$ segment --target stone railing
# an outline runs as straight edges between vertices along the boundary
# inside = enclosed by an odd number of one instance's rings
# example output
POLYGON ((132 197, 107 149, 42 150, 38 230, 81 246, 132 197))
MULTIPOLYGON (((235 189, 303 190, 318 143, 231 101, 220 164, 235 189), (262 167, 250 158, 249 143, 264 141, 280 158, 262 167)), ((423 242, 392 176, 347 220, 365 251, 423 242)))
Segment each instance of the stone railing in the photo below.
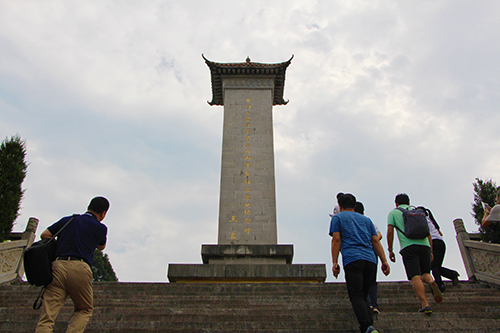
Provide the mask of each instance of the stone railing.
POLYGON ((25 231, 21 233, 11 233, 11 240, 6 242, 0 243, 0 284, 17 280, 21 280, 24 273, 23 260, 22 261, 24 250, 34 242, 35 234, 38 224, 38 218, 30 217, 25 231))
POLYGON ((456 219, 453 221, 456 231, 458 244, 469 280, 472 282, 480 281, 500 287, 500 244, 496 244, 481 242, 480 239, 479 234, 469 234, 466 230, 462 219, 456 219))

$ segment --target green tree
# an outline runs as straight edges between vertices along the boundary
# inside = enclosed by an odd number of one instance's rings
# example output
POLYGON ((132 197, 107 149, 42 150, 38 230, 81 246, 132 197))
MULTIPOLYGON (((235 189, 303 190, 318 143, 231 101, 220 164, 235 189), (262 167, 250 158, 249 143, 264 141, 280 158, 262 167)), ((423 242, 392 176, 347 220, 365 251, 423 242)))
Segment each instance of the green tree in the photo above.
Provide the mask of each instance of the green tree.
POLYGON ((103 281, 109 282, 118 281, 118 280, 109 260, 109 256, 98 249, 96 249, 94 253, 92 269, 93 275, 93 280, 98 282, 103 281))
POLYGON ((1 142, 0 149, 0 242, 9 239, 15 221, 18 216, 21 202, 24 192, 22 188, 22 183, 26 175, 27 167, 25 160, 26 153, 25 142, 17 135, 1 142))
POLYGON ((486 242, 500 243, 500 224, 494 223, 486 228, 482 228, 482 221, 484 214, 484 210, 482 202, 486 203, 492 207, 496 204, 496 196, 499 189, 494 181, 490 180, 484 181, 478 178, 476 178, 473 184, 474 192, 474 200, 472 207, 473 212, 472 215, 479 226, 479 231, 481 235, 481 239, 486 242))

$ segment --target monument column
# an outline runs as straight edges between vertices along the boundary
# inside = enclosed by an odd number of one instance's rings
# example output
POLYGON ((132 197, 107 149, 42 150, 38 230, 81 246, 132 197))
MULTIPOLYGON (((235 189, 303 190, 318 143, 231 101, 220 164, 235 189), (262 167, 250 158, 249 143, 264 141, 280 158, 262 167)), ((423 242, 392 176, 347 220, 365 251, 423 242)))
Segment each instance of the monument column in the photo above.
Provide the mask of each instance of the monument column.
POLYGON ((276 207, 273 138, 273 125, 272 114, 274 79, 266 77, 238 77, 222 76, 222 83, 224 94, 224 116, 220 199, 218 244, 277 244, 276 207))
POLYGON ((284 85, 286 68, 290 65, 292 58, 285 62, 274 64, 253 63, 248 57, 244 63, 215 63, 204 58, 211 72, 212 90, 212 101, 208 104, 224 106, 223 141, 221 171, 218 241, 216 245, 202 245, 202 257, 203 265, 183 264, 170 264, 168 270, 169 282, 323 282, 326 278, 326 269, 324 264, 308 264, 292 265, 293 253, 293 244, 277 245, 277 231, 272 109, 274 105, 284 105, 288 103, 283 100, 284 85))

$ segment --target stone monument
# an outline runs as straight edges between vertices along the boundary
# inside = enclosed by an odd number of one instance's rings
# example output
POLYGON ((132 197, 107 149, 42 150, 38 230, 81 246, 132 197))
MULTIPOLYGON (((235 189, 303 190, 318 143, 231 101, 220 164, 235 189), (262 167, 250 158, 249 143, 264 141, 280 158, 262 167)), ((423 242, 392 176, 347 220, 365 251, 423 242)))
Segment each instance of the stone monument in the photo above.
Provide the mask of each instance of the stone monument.
POLYGON ((326 277, 326 269, 324 264, 292 265, 293 245, 277 245, 276 206, 272 110, 274 105, 285 105, 289 102, 283 100, 285 73, 294 56, 287 61, 275 64, 253 63, 248 57, 244 63, 218 63, 210 61, 203 57, 211 72, 212 90, 212 100, 209 105, 224 106, 224 115, 218 238, 218 245, 202 245, 202 257, 203 265, 177 264, 169 264, 168 275, 170 282, 211 281, 238 282, 254 281, 287 282, 323 282, 326 277))

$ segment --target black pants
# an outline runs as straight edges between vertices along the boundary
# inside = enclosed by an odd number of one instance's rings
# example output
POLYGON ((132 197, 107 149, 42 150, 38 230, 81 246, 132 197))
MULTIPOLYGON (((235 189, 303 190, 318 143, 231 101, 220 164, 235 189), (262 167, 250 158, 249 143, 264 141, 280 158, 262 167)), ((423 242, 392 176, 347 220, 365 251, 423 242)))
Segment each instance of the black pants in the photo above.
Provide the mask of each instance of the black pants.
POLYGON ((364 333, 367 329, 367 328, 373 324, 372 312, 368 303, 367 298, 371 283, 375 281, 377 265, 371 262, 362 260, 358 260, 351 263, 344 267, 346 284, 350 300, 359 324, 360 331, 364 333))
POLYGON ((442 266, 446 250, 446 246, 443 240, 433 239, 433 249, 434 259, 431 265, 432 274, 437 284, 440 288, 444 284, 442 280, 442 276, 451 280, 458 276, 458 272, 447 268, 442 266))

